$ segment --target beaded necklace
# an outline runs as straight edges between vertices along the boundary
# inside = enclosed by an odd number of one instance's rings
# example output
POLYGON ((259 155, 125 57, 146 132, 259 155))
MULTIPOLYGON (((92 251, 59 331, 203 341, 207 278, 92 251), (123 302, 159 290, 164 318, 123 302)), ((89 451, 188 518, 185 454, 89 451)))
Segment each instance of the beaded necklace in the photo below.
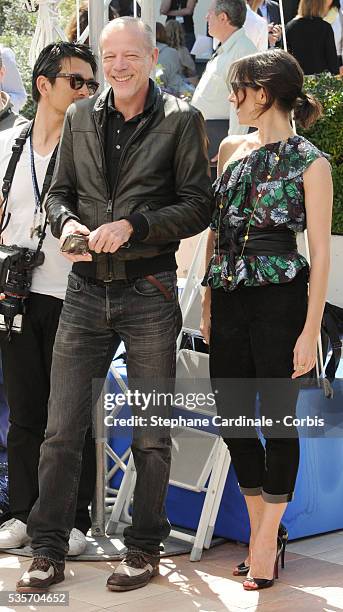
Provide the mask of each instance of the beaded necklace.
MULTIPOLYGON (((242 259, 249 237, 250 229, 251 225, 257 206, 264 194, 260 192, 257 197, 254 205, 251 211, 250 217, 247 224, 246 232, 244 236, 244 240, 242 248, 240 253, 238 257, 242 259)), ((266 184, 271 180, 276 169, 281 156, 282 151, 286 144, 286 141, 281 141, 279 148, 278 153, 275 157, 275 163, 268 174, 266 180, 266 184)), ((217 249, 219 260, 221 256, 220 249, 219 233, 220 229, 222 209, 224 208, 224 195, 222 195, 219 205, 219 213, 218 228, 217 237, 218 241, 217 244, 217 249)), ((232 281, 232 275, 226 277, 228 281, 232 281)))

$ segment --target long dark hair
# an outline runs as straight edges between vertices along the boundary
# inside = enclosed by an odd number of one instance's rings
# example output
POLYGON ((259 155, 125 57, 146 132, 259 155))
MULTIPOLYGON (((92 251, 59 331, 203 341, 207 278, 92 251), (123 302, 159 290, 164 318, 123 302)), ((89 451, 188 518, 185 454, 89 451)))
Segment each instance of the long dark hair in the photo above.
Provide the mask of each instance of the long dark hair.
POLYGON ((239 107, 238 90, 246 91, 247 86, 256 89, 264 88, 266 96, 266 102, 260 108, 259 116, 266 112, 275 103, 280 110, 289 113, 294 109, 295 120, 304 128, 310 127, 322 114, 322 108, 320 102, 313 96, 303 91, 304 74, 297 60, 290 54, 280 49, 276 49, 265 52, 247 56, 233 63, 228 76, 228 83, 237 97, 237 103, 239 107))

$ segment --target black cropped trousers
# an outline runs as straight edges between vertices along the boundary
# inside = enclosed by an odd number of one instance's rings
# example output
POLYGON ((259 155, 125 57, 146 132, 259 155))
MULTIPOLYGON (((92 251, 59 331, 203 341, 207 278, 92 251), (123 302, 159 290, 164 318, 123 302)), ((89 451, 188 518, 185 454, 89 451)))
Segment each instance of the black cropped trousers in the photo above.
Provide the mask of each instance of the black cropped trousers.
POLYGON ((296 427, 292 425, 292 418, 295 414, 299 387, 299 380, 291 380, 293 369, 293 351, 298 337, 304 326, 307 310, 307 286, 308 274, 305 268, 291 282, 254 287, 239 287, 230 293, 220 289, 211 289, 211 304, 210 373, 213 387, 216 391, 217 412, 224 418, 237 417, 255 418, 264 416, 275 423, 270 427, 260 427, 265 441, 265 445, 255 427, 234 426, 224 429, 223 437, 229 449, 241 491, 245 495, 262 495, 266 502, 277 503, 292 501, 299 462, 299 441, 296 427))

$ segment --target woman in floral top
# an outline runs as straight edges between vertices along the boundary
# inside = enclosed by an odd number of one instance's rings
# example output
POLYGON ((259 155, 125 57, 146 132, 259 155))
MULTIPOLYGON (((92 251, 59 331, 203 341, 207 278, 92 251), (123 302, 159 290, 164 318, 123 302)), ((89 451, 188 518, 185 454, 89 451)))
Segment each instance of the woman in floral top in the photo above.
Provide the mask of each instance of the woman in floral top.
POLYGON ((288 502, 292 500, 299 463, 299 443, 297 430, 293 423, 298 393, 298 377, 310 371, 315 365, 317 341, 325 302, 328 274, 332 200, 332 185, 330 167, 325 155, 304 138, 295 134, 290 124, 290 112, 294 110, 296 120, 306 128, 320 116, 321 107, 313 97, 303 93, 303 74, 297 61, 285 51, 274 50, 247 57, 234 63, 229 78, 232 91, 229 99, 236 107, 240 123, 256 127, 257 131, 246 136, 229 137, 222 142, 219 153, 218 176, 216 183, 216 208, 207 245, 207 267, 201 327, 205 339, 210 345, 210 369, 212 385, 217 391, 216 401, 218 411, 226 428, 222 430, 248 508, 251 530, 248 559, 235 568, 234 575, 248 575, 243 588, 253 590, 271 587, 277 574, 279 555, 283 558, 287 535, 279 527, 288 502), (263 446, 254 427, 240 428, 236 417, 247 417, 255 424, 256 391, 259 391, 261 428, 267 443, 263 446), (295 235, 307 226, 311 258, 311 271, 305 258, 298 253, 295 235))

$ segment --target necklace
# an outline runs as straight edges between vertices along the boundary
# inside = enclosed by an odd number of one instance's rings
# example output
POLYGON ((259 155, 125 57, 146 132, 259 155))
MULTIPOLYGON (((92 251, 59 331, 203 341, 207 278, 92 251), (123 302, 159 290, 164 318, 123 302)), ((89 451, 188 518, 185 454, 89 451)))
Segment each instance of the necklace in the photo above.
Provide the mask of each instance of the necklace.
MULTIPOLYGON (((280 160, 281 154, 286 143, 283 139, 280 143, 279 149, 277 154, 275 157, 275 162, 273 166, 270 170, 266 178, 266 186, 263 193, 260 191, 257 197, 254 205, 252 209, 246 228, 246 232, 244 236, 244 240, 241 251, 238 257, 242 259, 249 237, 250 229, 251 225, 256 209, 260 202, 263 196, 267 190, 267 185, 271 180, 280 160)), ((221 256, 220 251, 220 247, 219 234, 220 230, 222 209, 224 208, 224 196, 222 195, 219 206, 219 216, 217 238, 218 239, 217 246, 217 250, 219 257, 219 261, 221 256)), ((225 278, 231 282, 233 279, 232 275, 230 275, 225 278)))

